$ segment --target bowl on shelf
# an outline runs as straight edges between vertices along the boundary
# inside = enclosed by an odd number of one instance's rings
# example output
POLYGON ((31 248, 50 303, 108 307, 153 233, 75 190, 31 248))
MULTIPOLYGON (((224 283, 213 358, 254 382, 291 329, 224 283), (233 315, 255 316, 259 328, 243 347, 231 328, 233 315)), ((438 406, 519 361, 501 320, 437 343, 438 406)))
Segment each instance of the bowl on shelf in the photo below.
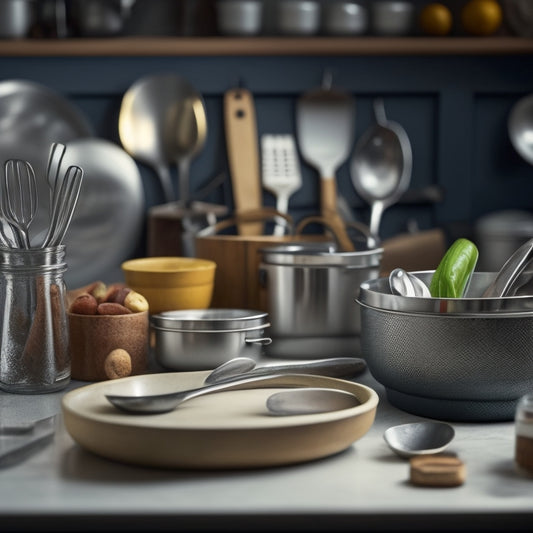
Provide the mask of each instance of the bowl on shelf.
POLYGON ((311 35, 319 32, 321 21, 321 6, 318 1, 306 0, 281 0, 278 4, 278 18, 277 23, 279 33, 286 35, 311 35))
POLYGON ((121 266, 127 286, 144 296, 148 300, 151 315, 165 311, 185 309, 204 309, 210 306, 213 293, 216 265, 214 261, 203 259, 184 257, 172 257, 147 257, 133 259, 123 262, 121 266))
POLYGON ((349 36, 364 34, 368 28, 368 10, 361 2, 347 1, 334 1, 325 3, 323 17, 323 28, 325 33, 329 35, 349 36))
POLYGON ((216 5, 217 26, 220 33, 224 35, 245 36, 255 35, 261 32, 263 20, 263 4, 262 0, 217 0, 216 5))
MULTIPOLYGON (((390 293, 388 278, 369 280, 361 285, 358 300, 361 319, 361 352, 371 373, 385 388, 390 403, 403 410, 426 417, 459 421, 495 421, 512 420, 518 399, 533 388, 533 297, 525 295, 500 298, 480 298, 483 291, 495 277, 496 273, 474 272, 466 298, 427 298, 395 296, 390 293)), ((428 284, 434 271, 412 272, 428 284)))
POLYGON ((370 4, 371 10, 371 23, 373 34, 381 36, 399 36, 411 34, 414 28, 415 16, 415 10, 413 2, 403 1, 395 1, 375 0, 370 4))

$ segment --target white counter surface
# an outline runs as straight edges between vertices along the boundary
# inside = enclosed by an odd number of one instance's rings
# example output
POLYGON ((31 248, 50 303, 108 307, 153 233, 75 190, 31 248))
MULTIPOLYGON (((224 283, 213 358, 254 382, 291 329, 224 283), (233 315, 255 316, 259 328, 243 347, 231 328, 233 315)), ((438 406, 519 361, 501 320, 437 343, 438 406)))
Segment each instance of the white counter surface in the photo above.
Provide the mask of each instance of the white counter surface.
MULTIPOLYGON (((367 371, 355 380, 370 385, 380 394, 380 400, 374 425, 368 433, 344 452, 322 460, 285 467, 239 471, 178 471, 149 469, 112 462, 84 451, 70 438, 60 418, 54 441, 21 463, 0 470, 0 531, 25 530, 175 530, 188 531, 245 530, 249 531, 438 530, 529 530, 533 519, 533 479, 520 473, 514 465, 514 422, 482 424, 452 423, 457 435, 448 450, 457 454, 467 465, 467 477, 465 485, 453 488, 420 488, 409 484, 409 462, 392 453, 382 438, 388 426, 421 419, 388 405, 382 387, 367 371)), ((59 412, 62 393, 30 396, 0 393, 0 416, 3 423, 29 421, 59 412)), ((73 381, 69 389, 86 384, 73 381)))

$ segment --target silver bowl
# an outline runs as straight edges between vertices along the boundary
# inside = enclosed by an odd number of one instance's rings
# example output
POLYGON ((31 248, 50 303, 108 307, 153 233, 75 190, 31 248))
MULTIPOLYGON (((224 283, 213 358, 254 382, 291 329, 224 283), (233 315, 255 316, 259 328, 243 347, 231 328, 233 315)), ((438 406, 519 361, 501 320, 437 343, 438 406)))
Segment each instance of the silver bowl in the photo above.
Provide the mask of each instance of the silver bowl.
MULTIPOLYGON (((382 278, 362 283, 357 301, 360 307, 361 331, 360 339, 361 353, 374 377, 384 385, 390 403, 403 410, 426 417, 459 421, 492 421, 513 420, 518 398, 533 389, 533 310, 530 297, 519 296, 502 299, 484 299, 479 296, 496 273, 474 273, 467 298, 451 299, 395 297, 389 293, 388 279, 382 278)), ((433 272, 414 273, 428 282, 433 272)))

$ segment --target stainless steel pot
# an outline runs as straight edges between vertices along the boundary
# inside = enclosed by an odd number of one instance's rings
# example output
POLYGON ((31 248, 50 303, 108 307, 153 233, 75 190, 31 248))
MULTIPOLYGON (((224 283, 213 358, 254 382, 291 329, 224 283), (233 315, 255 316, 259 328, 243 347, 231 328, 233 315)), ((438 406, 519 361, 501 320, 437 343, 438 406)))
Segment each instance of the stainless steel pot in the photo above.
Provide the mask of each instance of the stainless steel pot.
POLYGON ((302 243, 277 246, 263 249, 260 267, 260 275, 267 292, 267 307, 271 321, 273 338, 318 337, 338 337, 359 335, 360 329, 359 307, 354 303, 358 295, 360 286, 364 281, 378 277, 383 250, 379 248, 355 252, 336 252, 333 245, 325 243, 302 243))
POLYGON ((244 356, 258 359, 261 354, 262 347, 271 343, 271 337, 264 337, 264 330, 269 327, 268 314, 260 311, 237 309, 196 309, 163 312, 152 316, 151 325, 155 339, 155 358, 160 365, 170 370, 199 370, 212 369, 232 358, 244 356))

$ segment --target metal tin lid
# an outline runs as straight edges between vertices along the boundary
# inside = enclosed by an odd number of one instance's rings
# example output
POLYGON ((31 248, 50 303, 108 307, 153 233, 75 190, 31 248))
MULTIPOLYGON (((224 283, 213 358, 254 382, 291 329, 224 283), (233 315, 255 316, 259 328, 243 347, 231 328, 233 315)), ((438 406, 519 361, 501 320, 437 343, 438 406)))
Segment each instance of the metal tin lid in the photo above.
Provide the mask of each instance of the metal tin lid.
POLYGON ((341 266, 360 267, 379 266, 383 253, 383 248, 378 248, 352 252, 336 252, 337 248, 334 244, 325 242, 323 243, 316 242, 310 243, 306 242, 304 243, 293 243, 265 248, 261 250, 264 263, 270 264, 300 266, 341 266))
POLYGON ((167 311, 152 316, 151 320, 153 327, 173 330, 190 331, 234 331, 239 330, 244 331, 269 326, 267 313, 261 311, 238 309, 216 309, 199 309, 167 311))

